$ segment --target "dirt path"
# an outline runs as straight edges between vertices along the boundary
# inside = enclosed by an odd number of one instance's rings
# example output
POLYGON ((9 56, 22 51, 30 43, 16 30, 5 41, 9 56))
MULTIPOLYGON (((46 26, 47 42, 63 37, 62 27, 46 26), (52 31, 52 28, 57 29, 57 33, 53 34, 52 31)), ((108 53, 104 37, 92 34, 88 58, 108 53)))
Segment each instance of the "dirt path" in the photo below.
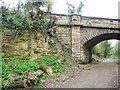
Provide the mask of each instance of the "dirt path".
POLYGON ((103 62, 98 64, 92 68, 93 69, 88 72, 83 72, 78 75, 74 78, 64 84, 58 87, 61 88, 118 88, 118 86, 120 87, 118 84, 118 64, 117 62, 110 59, 108 59, 103 62))

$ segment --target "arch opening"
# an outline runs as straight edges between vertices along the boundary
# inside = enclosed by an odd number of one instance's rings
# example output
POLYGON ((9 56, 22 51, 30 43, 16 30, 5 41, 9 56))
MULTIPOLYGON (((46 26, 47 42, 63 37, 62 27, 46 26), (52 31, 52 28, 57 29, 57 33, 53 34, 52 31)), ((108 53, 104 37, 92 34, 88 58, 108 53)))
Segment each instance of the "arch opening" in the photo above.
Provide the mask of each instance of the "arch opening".
POLYGON ((109 39, 111 40, 106 40, 99 43, 93 47, 92 52, 92 58, 93 60, 97 60, 97 61, 101 60, 101 61, 105 59, 110 59, 115 60, 113 59, 118 60, 119 53, 118 50, 120 48, 118 48, 120 45, 120 44, 119 40, 113 39, 109 39))
POLYGON ((88 63, 92 62, 92 51, 93 47, 100 43, 101 42, 106 40, 110 40, 115 39, 116 40, 120 40, 120 33, 110 33, 106 34, 102 34, 93 38, 92 39, 88 41, 83 45, 84 47, 85 52, 86 60, 88 60, 88 63))

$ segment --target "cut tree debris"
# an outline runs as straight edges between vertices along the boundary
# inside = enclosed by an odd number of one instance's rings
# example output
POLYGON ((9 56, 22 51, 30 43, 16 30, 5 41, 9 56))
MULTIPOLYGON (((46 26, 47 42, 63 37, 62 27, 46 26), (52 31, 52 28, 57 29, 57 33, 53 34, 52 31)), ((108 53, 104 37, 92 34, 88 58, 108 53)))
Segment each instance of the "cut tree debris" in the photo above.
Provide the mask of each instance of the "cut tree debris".
POLYGON ((49 75, 52 75, 53 72, 51 67, 48 66, 44 64, 40 64, 39 67, 39 69, 43 71, 49 75))

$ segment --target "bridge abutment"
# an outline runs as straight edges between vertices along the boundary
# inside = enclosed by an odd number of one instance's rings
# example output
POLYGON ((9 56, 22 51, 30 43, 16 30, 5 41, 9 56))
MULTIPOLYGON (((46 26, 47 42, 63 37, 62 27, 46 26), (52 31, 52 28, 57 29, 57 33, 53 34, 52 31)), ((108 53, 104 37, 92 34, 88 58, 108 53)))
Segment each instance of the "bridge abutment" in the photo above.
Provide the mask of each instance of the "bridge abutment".
POLYGON ((81 56, 80 49, 80 27, 73 27, 72 30, 72 37, 71 35, 72 39, 72 48, 71 46, 72 50, 72 59, 77 63, 79 62, 77 61, 81 59, 80 54, 81 56))
MULTIPOLYGON (((81 36, 82 32, 81 34, 81 28, 79 27, 73 27, 72 30, 72 48, 71 46, 72 50, 72 60, 73 60, 78 64, 87 63, 87 61, 89 57, 87 57, 87 54, 84 47, 81 43, 81 39, 80 39, 82 35, 81 36)), ((89 55, 89 54, 88 53, 88 55, 89 55)))

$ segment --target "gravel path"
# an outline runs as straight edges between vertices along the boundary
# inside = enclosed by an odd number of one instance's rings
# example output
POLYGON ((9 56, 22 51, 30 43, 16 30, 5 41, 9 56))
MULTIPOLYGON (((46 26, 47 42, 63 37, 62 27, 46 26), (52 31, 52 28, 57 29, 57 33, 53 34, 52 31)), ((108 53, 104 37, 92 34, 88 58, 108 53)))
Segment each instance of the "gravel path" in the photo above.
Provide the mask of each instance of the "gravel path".
POLYGON ((118 84, 118 64, 117 62, 110 59, 106 59, 108 60, 104 60, 104 62, 102 62, 93 67, 89 72, 83 72, 79 74, 74 78, 60 86, 57 87, 60 88, 116 88, 120 87, 118 84))

